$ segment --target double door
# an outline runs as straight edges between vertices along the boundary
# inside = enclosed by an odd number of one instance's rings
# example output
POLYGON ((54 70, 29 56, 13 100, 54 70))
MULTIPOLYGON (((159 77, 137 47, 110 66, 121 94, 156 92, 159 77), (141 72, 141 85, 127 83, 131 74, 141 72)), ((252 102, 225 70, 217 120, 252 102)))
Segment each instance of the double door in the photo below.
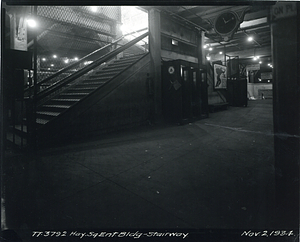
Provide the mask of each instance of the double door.
POLYGON ((197 64, 192 63, 180 60, 172 61, 163 63, 163 111, 167 119, 181 123, 192 121, 192 120, 201 118, 206 111, 207 101, 207 88, 205 76, 197 67, 197 64))

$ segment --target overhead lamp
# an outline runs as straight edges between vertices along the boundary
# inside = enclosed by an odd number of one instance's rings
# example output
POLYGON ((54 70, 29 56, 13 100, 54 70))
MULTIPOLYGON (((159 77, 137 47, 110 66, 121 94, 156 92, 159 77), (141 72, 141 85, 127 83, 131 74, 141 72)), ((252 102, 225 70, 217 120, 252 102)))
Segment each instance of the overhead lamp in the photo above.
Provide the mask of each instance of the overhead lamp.
POLYGON ((93 12, 97 12, 97 6, 91 6, 91 11, 93 12))
POLYGON ((202 47, 205 49, 209 46, 206 44, 202 47))
POLYGON ((65 59, 64 61, 65 63, 69 63, 69 59, 65 59))
POLYGON ((212 59, 210 58, 212 57, 208 56, 206 58, 208 61, 212 59))
POLYGON ((42 61, 46 61, 46 58, 42 58, 42 61))
POLYGON ((78 59, 78 57, 75 57, 74 60, 77 61, 78 59))
POLYGON ((53 58, 57 58, 57 55, 53 55, 53 58))
POLYGON ((251 36, 250 36, 246 39, 250 42, 254 40, 255 39, 251 36))
POLYGON ((55 66, 53 65, 55 64, 51 64, 51 67, 55 66))
POLYGON ((224 53, 221 51, 218 53, 221 55, 224 53))
POLYGON ((27 23, 29 27, 33 28, 37 27, 37 23, 34 19, 30 18, 26 20, 27 23))
POLYGON ((212 51, 214 49, 211 47, 209 47, 209 51, 212 51))
POLYGON ((262 61, 259 61, 259 64, 262 64, 262 61))

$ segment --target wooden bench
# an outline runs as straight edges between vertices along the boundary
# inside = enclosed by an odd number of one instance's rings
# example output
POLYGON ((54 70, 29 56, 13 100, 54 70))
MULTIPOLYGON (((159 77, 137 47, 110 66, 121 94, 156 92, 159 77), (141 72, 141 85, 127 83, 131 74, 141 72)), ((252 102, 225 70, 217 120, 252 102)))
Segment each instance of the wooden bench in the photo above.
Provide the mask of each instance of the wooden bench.
POLYGON ((216 111, 214 110, 226 110, 228 109, 228 105, 230 105, 226 102, 221 102, 223 103, 219 103, 209 104, 208 106, 209 108, 209 112, 213 113, 214 112, 216 111))

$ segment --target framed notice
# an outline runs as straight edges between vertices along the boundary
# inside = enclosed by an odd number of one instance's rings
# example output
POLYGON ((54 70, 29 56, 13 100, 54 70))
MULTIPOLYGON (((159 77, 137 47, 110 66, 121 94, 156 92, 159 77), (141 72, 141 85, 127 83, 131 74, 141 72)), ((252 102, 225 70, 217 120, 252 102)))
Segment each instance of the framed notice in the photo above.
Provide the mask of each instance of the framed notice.
POLYGON ((227 87, 227 70, 226 66, 225 66, 218 64, 214 64, 213 68, 214 72, 214 89, 226 89, 227 87))

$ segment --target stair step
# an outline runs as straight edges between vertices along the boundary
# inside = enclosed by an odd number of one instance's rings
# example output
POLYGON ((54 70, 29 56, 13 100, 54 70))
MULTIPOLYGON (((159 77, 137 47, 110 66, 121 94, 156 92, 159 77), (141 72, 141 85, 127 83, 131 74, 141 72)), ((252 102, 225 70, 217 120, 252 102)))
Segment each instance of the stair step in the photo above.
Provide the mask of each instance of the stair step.
POLYGON ((92 81, 105 82, 111 78, 108 77, 94 76, 89 76, 91 77, 87 77, 89 78, 83 81, 92 81))
POLYGON ((41 115, 45 115, 55 117, 59 115, 61 113, 59 112, 53 112, 41 111, 37 111, 37 114, 41 115))
POLYGON ((63 109, 67 109, 71 107, 70 105, 52 105, 48 104, 50 105, 42 105, 41 108, 45 107, 46 108, 54 108, 63 109))
POLYGON ((110 65, 102 69, 104 71, 118 71, 120 72, 125 69, 125 68, 129 65, 125 63, 125 64, 114 65, 110 65))
POLYGON ((90 94, 88 93, 61 93, 60 96, 64 96, 62 95, 67 96, 84 96, 90 94))
POLYGON ((95 72, 95 74, 91 76, 94 77, 92 76, 107 77, 112 77, 120 73, 120 71, 113 71, 115 72, 109 71, 105 72, 102 70, 103 71, 99 71, 95 72))
POLYGON ((49 122, 51 120, 40 119, 42 118, 37 118, 36 121, 37 124, 42 124, 43 125, 49 122))
POLYGON ((77 86, 73 87, 67 90, 70 91, 85 91, 90 90, 91 91, 97 89, 94 87, 75 87, 77 86))
POLYGON ((87 95, 96 89, 98 88, 94 86, 89 86, 79 87, 75 86, 67 90, 65 90, 65 93, 69 93, 70 92, 72 93, 77 92, 75 93, 81 92, 86 94, 87 95))
POLYGON ((125 65, 129 65, 133 63, 137 60, 139 59, 137 57, 136 59, 132 59, 126 60, 128 59, 121 60, 123 59, 117 60, 112 64, 110 65, 113 65, 117 67, 118 66, 123 65, 121 66, 125 65))
POLYGON ((125 60, 134 59, 138 59, 144 55, 144 53, 140 54, 135 54, 128 56, 130 55, 125 56, 120 58, 119 60, 125 60))
POLYGON ((77 93, 71 92, 73 93, 62 93, 57 97, 62 98, 76 98, 80 99, 84 97, 90 93, 84 93, 86 92, 81 93, 77 93))
POLYGON ((79 99, 72 99, 63 98, 59 99, 51 99, 50 101, 65 102, 77 102, 81 100, 79 99))
POLYGON ((94 85, 99 86, 104 84, 105 83, 107 82, 103 81, 97 81, 86 79, 88 80, 85 80, 81 83, 77 84, 76 87, 81 86, 87 86, 94 85))

